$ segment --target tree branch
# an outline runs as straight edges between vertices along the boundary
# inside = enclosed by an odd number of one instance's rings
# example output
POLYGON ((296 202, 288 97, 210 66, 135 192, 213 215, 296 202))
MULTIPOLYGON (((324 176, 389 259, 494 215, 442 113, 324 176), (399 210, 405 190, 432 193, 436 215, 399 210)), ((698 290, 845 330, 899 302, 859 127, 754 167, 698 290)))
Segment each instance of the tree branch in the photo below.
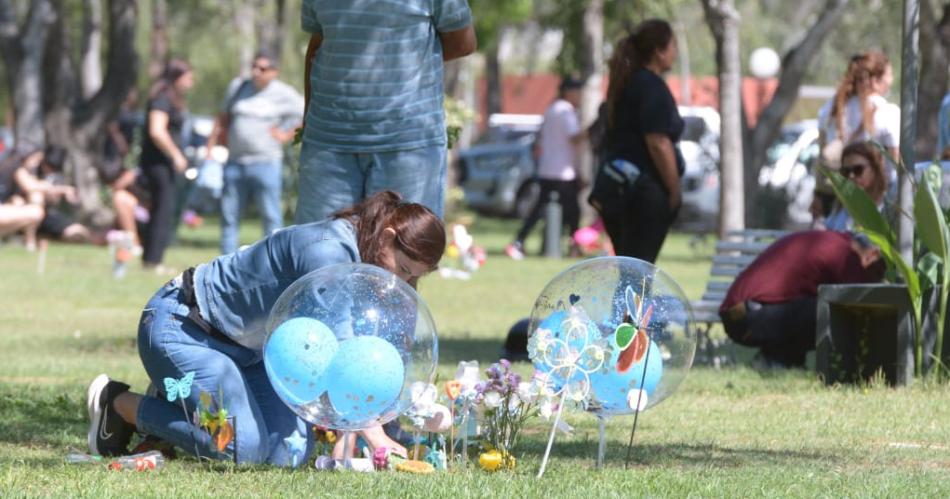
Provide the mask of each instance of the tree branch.
POLYGON ((780 130, 782 121, 797 98, 800 86, 809 64, 827 36, 843 15, 850 0, 828 0, 818 18, 799 43, 787 52, 784 58, 778 86, 772 100, 762 112, 751 135, 751 154, 749 168, 759 168, 764 161, 766 149, 775 138, 780 130))
POLYGON ((109 0, 109 48, 105 78, 100 90, 80 108, 76 118, 84 130, 103 130, 107 123, 116 116, 123 101, 135 83, 139 62, 134 45, 137 14, 137 0, 109 0))
POLYGON ((89 98, 102 86, 102 71, 100 62, 102 18, 102 0, 83 0, 83 21, 80 63, 80 79, 83 98, 89 98))

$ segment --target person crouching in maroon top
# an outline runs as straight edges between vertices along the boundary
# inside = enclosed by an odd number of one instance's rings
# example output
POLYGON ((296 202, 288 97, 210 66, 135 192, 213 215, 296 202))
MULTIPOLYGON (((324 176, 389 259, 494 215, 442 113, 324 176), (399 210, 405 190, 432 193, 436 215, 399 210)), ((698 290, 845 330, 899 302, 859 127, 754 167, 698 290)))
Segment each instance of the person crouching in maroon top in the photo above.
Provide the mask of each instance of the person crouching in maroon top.
POLYGON ((822 284, 865 283, 881 281, 885 269, 879 250, 863 237, 844 232, 828 231, 805 231, 791 234, 780 239, 771 245, 740 274, 730 287, 719 311, 727 335, 738 344, 760 348, 760 355, 767 366, 804 367, 806 351, 814 349, 817 314, 817 287, 822 284))

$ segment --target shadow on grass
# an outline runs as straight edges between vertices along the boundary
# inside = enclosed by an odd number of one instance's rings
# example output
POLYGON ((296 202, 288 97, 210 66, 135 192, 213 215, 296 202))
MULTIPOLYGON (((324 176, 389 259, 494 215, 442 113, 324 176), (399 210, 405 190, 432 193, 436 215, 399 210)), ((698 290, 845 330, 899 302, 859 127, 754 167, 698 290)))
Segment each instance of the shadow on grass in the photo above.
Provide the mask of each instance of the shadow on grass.
POLYGON ((504 340, 503 338, 439 338, 439 363, 453 365, 461 361, 477 360, 486 367, 488 363, 495 362, 501 357, 501 350, 504 340))
MULTIPOLYGON (((85 434, 88 427, 86 411, 82 393, 67 393, 55 392, 53 387, 37 387, 26 385, 0 385, 0 411, 3 415, 0 419, 0 442, 8 443, 29 447, 45 446, 63 449, 63 459, 68 446, 76 447, 83 440, 77 437, 85 434)), ((83 441, 79 449, 86 449, 83 441)), ((63 461, 51 460, 57 465, 63 461)))
MULTIPOLYGON (((665 467, 697 467, 736 468, 742 466, 782 465, 787 466, 808 462, 821 462, 842 459, 840 455, 824 453, 752 448, 727 447, 705 443, 638 444, 635 442, 630 455, 630 467, 660 466, 665 467)), ((592 466, 595 462, 598 442, 594 439, 572 440, 563 439, 555 442, 556 455, 562 458, 589 459, 592 466)), ((626 442, 608 441, 605 463, 606 467, 624 467, 627 452, 626 442)), ((518 444, 524 452, 539 456, 543 455, 547 438, 525 440, 518 444)))

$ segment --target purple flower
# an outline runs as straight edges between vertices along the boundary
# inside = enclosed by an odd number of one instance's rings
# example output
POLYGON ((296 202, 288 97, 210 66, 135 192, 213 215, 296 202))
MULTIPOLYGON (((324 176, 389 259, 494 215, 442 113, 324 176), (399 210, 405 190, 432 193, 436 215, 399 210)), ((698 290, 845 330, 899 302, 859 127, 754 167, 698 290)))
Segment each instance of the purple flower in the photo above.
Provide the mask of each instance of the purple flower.
POLYGON ((521 376, 514 372, 510 372, 506 374, 505 380, 507 385, 508 385, 509 391, 516 389, 519 384, 520 384, 522 379, 521 376))
POLYGON ((503 367, 506 372, 510 369, 511 365, 510 361, 506 359, 503 358, 499 360, 499 364, 503 367))
POLYGON ((478 394, 483 394, 487 389, 489 385, 489 383, 485 381, 480 381, 475 385, 475 389, 478 394))
POLYGON ((486 371, 488 377, 493 380, 499 379, 502 375, 501 370, 499 364, 495 363, 490 366, 486 371))

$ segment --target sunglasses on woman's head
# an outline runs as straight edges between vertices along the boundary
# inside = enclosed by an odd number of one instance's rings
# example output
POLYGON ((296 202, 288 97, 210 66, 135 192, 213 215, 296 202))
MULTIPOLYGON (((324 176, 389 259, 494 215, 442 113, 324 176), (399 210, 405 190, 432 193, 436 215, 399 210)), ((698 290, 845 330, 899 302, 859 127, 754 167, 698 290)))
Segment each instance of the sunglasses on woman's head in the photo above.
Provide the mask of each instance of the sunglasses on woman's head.
POLYGON ((840 169, 840 174, 846 178, 854 176, 854 177, 858 177, 862 175, 866 165, 860 164, 848 166, 842 166, 840 169))

